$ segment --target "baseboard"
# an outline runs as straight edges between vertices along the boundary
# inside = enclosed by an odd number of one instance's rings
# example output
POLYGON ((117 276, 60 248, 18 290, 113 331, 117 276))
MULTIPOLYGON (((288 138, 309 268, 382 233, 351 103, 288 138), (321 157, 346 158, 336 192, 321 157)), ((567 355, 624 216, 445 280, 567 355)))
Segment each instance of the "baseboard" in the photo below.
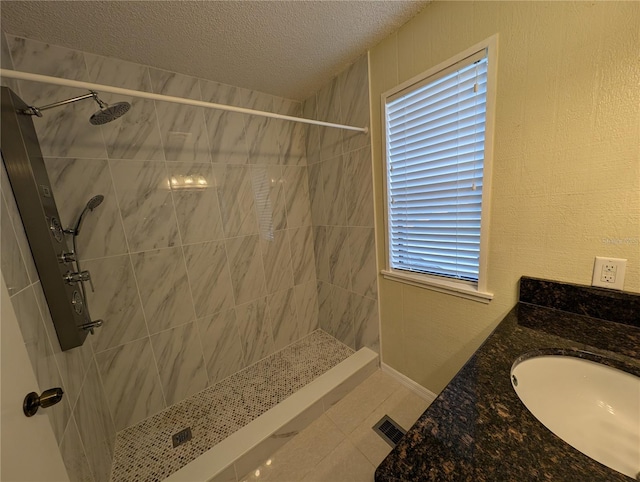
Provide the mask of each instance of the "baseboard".
POLYGON ((392 377, 419 396, 430 403, 437 397, 437 395, 414 381, 385 363, 381 363, 381 370, 392 377))

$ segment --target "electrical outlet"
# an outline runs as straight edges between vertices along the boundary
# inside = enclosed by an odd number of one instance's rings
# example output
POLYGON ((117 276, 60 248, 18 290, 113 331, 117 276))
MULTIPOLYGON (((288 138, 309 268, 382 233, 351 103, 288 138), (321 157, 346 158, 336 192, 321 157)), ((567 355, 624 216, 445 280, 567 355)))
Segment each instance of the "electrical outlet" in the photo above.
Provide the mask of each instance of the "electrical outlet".
POLYGON ((592 286, 602 287, 619 290, 623 290, 626 265, 626 259, 622 259, 601 257, 596 257, 595 259, 592 282, 592 286))

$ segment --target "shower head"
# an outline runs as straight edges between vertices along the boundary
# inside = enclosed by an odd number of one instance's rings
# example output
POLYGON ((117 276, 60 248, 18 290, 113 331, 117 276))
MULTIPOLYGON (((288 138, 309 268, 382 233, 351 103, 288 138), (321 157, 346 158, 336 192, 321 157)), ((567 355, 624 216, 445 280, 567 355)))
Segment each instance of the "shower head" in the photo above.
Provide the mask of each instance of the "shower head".
POLYGON ((90 116, 90 123, 93 125, 101 125, 117 119, 126 113, 130 109, 131 105, 127 102, 120 102, 110 105, 99 99, 97 92, 91 90, 89 93, 76 97, 57 102, 40 107, 31 106, 20 111, 22 114, 31 115, 42 117, 42 111, 90 98, 93 98, 101 109, 90 116))
POLYGON ((65 231, 74 236, 76 236, 79 234, 79 230, 84 216, 88 211, 92 211, 102 203, 104 199, 104 195, 96 195, 90 199, 83 210, 78 218, 74 228, 70 230, 65 231))
POLYGON ((102 203, 104 199, 104 195, 96 195, 89 200, 85 208, 86 209, 88 209, 92 211, 102 203))
POLYGON ((96 93, 94 100, 100 105, 100 110, 91 115, 90 122, 93 125, 102 125, 117 119, 129 111, 131 105, 127 102, 120 102, 110 105, 106 104, 98 98, 96 93))

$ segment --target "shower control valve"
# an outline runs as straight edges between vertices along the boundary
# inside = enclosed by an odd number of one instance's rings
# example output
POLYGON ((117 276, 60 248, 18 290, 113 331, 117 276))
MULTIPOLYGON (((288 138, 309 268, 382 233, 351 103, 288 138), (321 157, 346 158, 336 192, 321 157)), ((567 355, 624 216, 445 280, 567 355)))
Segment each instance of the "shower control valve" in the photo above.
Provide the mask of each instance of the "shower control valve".
POLYGON ((76 261, 75 253, 73 252, 62 252, 58 257, 59 262, 61 263, 65 263, 72 262, 76 261))
POLYGON ((68 271, 64 276, 65 281, 70 284, 86 281, 90 281, 91 277, 89 271, 84 270, 79 272, 72 272, 68 271))
POLYGON ((95 320, 97 321, 92 321, 85 323, 81 325, 80 326, 81 329, 89 331, 93 336, 94 332, 94 328, 101 327, 103 323, 103 320, 95 320))

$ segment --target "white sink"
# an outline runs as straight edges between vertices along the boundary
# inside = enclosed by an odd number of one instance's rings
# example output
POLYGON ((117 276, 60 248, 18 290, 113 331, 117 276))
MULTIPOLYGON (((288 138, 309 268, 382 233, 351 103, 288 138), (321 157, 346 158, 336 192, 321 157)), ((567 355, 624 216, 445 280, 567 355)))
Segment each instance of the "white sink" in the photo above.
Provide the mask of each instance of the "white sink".
POLYGON ((542 355, 515 362, 511 371, 511 381, 515 391, 529 411, 543 424, 556 435, 579 451, 606 466, 634 479, 640 472, 640 378, 628 373, 602 364, 571 356, 553 355, 542 355))

